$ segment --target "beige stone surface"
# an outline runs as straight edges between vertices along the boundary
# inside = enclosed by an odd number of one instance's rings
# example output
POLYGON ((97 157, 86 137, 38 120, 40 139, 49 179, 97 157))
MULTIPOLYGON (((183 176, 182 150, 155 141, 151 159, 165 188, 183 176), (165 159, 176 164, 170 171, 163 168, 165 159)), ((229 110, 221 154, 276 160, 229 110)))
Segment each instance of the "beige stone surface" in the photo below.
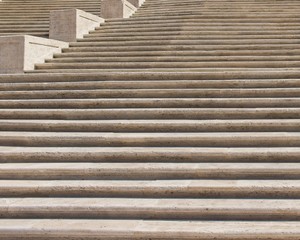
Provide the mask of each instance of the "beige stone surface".
MULTIPOLYGON (((92 132, 96 131, 103 132, 170 132, 218 132, 225 132, 234 131, 238 132, 245 131, 270 132, 275 131, 300 132, 300 119, 277 119, 269 120, 264 119, 258 120, 254 119, 250 120, 28 120, 1 119, 0 122, 0 130, 5 131, 49 131, 49 129, 53 131, 73 131, 92 132)), ((12 100, 11 101, 1 100, 0 105, 8 104, 9 107, 16 106, 8 103, 13 102, 23 106, 30 106, 25 103, 20 101, 12 100)), ((25 85, 16 83, 15 87, 25 85)), ((44 85, 42 83, 37 85, 37 87, 44 85)), ((31 102, 29 99, 25 102, 31 102)), ((41 100, 36 100, 34 101, 38 102, 41 100)), ((47 102, 52 103, 48 99, 47 102)), ((74 82, 72 85, 76 85, 74 82)), ((6 85, 2 83, 1 85, 6 85)))
POLYGON ((300 200, 296 200, 250 199, 252 200, 244 199, 170 199, 164 198, 162 199, 124 198, 48 198, 2 198, 0 201, 0 213, 2 217, 9 218, 27 218, 33 215, 37 217, 54 218, 93 218, 104 219, 111 218, 115 219, 130 218, 139 218, 148 219, 183 220, 187 218, 198 220, 209 220, 213 219, 224 220, 232 219, 247 220, 259 220, 268 221, 276 220, 279 215, 281 219, 288 221, 300 219, 300 200))
POLYGON ((0 239, 16 239, 16 237, 22 235, 23 239, 32 239, 32 237, 40 239, 90 239, 145 239, 181 239, 185 240, 192 239, 208 240, 217 239, 237 239, 284 240, 298 240, 300 233, 300 222, 263 222, 255 221, 251 222, 247 221, 242 222, 238 221, 227 222, 221 221, 217 222, 203 221, 155 221, 133 220, 63 220, 54 219, 52 220, 44 219, 27 220, 21 219, 6 219, 0 221, 0 239))
POLYGON ((52 54, 61 52, 61 48, 69 46, 64 42, 31 36, 27 35, 21 36, 14 36, 0 37, 0 74, 17 73, 22 73, 27 70, 33 70, 35 64, 44 62, 46 58, 50 58, 54 55, 52 54))
POLYGON ((258 133, 260 132, 244 133, 120 133, 98 132, 30 132, 7 131, 3 132, 0 132, 0 145, 37 146, 45 146, 70 147, 75 146, 98 147, 157 147, 161 146, 170 147, 300 147, 300 133, 287 133, 283 132, 269 133, 258 133))
POLYGON ((56 10, 50 12, 50 21, 49 38, 63 41, 68 42, 76 41, 76 39, 81 38, 91 30, 93 30, 97 27, 104 22, 104 19, 92 14, 83 11, 78 9, 68 9, 64 10, 56 10))
POLYGON ((137 10, 135 6, 126 0, 103 0, 101 6, 101 17, 105 18, 103 19, 114 18, 128 18, 137 10))
POLYGON ((141 6, 145 1, 146 0, 128 0, 128 2, 129 2, 134 6, 137 8, 141 6))
MULTIPOLYGON (((108 20, 56 55, 53 59, 46 59, 46 64, 38 64, 33 74, 0 75, 0 214, 0 240, 91 240, 102 239, 117 240, 300 240, 300 50, 297 30, 300 4, 295 1, 253 0, 221 0, 213 1, 191 0, 148 0, 130 18, 124 19, 130 12, 122 0, 119 10, 112 5, 115 0, 109 0, 112 11, 120 11, 116 18, 108 20)), ((60 0, 52 0, 50 4, 56 5, 60 0)), ((133 5, 139 3, 128 0, 133 5)))

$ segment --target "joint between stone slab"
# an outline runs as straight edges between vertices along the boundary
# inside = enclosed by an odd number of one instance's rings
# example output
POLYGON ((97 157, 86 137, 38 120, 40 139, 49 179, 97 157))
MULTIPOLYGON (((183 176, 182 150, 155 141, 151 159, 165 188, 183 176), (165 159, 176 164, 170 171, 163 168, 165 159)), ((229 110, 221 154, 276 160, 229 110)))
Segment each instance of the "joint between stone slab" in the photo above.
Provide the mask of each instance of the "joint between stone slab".
POLYGON ((86 17, 82 15, 79 15, 79 17, 92 21, 96 23, 98 23, 98 21, 96 21, 90 18, 86 17))
POLYGON ((52 45, 43 44, 34 42, 29 42, 29 44, 36 45, 38 45, 48 47, 56 48, 60 48, 60 47, 52 45))
POLYGON ((132 11, 136 11, 138 9, 135 7, 129 2, 125 0, 124 2, 126 7, 130 8, 132 11))

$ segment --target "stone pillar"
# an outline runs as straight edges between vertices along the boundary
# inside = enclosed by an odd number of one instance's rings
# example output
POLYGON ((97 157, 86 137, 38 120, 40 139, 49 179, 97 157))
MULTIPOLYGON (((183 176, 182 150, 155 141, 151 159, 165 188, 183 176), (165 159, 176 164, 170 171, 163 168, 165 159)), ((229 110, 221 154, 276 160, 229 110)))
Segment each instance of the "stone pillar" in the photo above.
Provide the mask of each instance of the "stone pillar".
POLYGON ((101 17, 105 18, 103 19, 116 18, 128 18, 138 9, 128 1, 126 0, 102 0, 101 5, 101 17))
POLYGON ((54 53, 60 53, 62 48, 68 47, 67 43, 60 41, 26 35, 21 35, 19 36, 8 36, 0 37, 0 74, 24 73, 26 71, 34 70, 34 65, 38 63, 44 63, 45 59, 52 58, 54 53))
POLYGON ((49 38, 63 41, 68 42, 73 42, 77 40, 75 39, 83 38, 84 35, 90 33, 88 32, 95 29, 95 28, 100 26, 100 24, 104 22, 104 19, 95 15, 88 13, 78 9, 68 9, 66 10, 55 10, 50 12, 50 21, 49 38))

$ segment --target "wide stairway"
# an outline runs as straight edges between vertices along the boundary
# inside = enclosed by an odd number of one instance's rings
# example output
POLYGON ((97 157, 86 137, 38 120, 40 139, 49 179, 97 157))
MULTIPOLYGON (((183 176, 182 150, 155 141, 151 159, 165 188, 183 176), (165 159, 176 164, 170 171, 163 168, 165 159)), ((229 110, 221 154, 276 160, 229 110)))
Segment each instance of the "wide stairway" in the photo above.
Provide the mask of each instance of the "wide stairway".
POLYGON ((90 240, 103 239, 148 240, 152 239, 205 240, 300 240, 300 14, 300 1, 266 0, 206 0, 148 0, 131 19, 111 19, 102 26, 44 64, 38 64, 35 72, 22 75, 0 75, 0 235, 0 240, 28 239, 90 240))
POLYGON ((1 2, 0 0, 0 36, 15 35, 20 35, 25 34, 37 36, 42 37, 49 37, 49 14, 51 10, 59 10, 73 8, 77 8, 96 15, 100 15, 101 0, 4 0, 1 2))
POLYGON ((177 71, 199 71, 203 72, 230 71, 253 71, 296 70, 300 68, 300 1, 273 0, 247 1, 192 0, 188 1, 168 0, 161 1, 149 0, 129 19, 115 19, 109 20, 77 42, 70 44, 70 48, 63 50, 63 54, 56 54, 55 59, 47 60, 47 64, 37 64, 36 69, 41 72, 110 71, 167 71, 172 72, 177 71))

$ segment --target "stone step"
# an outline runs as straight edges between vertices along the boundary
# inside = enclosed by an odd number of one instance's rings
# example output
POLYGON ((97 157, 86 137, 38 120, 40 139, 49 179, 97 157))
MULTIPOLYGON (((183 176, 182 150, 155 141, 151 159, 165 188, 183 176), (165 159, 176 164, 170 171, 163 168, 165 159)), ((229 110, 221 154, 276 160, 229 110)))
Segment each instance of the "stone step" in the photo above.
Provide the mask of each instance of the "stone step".
MULTIPOLYGON (((27 8, 21 9, 23 10, 18 9, 4 8, 0 8, 0 13, 5 15, 0 17, 12 17, 13 13, 14 14, 17 16, 24 17, 24 13, 28 14, 28 17, 35 16, 43 16, 49 14, 50 11, 53 10, 57 10, 57 7, 53 7, 49 6, 48 8, 27 8)), ((71 6, 71 5, 68 7, 59 7, 59 9, 63 9, 74 8, 80 8, 84 10, 85 11, 93 12, 97 12, 98 11, 94 8, 91 8, 87 6, 81 5, 83 6, 71 6)))
POLYGON ((189 4, 181 5, 183 4, 177 5, 169 5, 161 6, 155 5, 157 6, 151 5, 153 6, 146 5, 142 6, 137 13, 143 14, 147 14, 151 15, 152 13, 159 12, 167 11, 174 12, 194 12, 198 11, 205 14, 214 14, 220 11, 222 14, 230 12, 237 14, 241 13, 245 13, 249 14, 256 13, 260 14, 263 13, 269 14, 276 13, 286 13, 295 14, 299 5, 290 5, 286 7, 280 6, 261 6, 259 9, 259 6, 246 8, 239 7, 235 7, 231 8, 224 6, 216 7, 193 4, 189 4))
POLYGON ((222 71, 226 69, 230 70, 236 68, 239 70, 245 70, 270 69, 277 69, 292 68, 296 69, 300 68, 300 61, 239 61, 228 61, 206 62, 189 62, 185 61, 181 62, 155 62, 157 61, 149 62, 93 62, 71 63, 44 63, 35 65, 35 69, 39 70, 48 69, 95 69, 93 70, 102 69, 152 69, 153 72, 157 69, 166 69, 167 72, 169 69, 173 69, 174 72, 178 69, 193 69, 201 71, 209 70, 210 68, 215 69, 222 71))
POLYGON ((133 17, 125 19, 107 19, 106 22, 109 23, 121 23, 121 22, 125 24, 129 23, 133 23, 138 24, 148 22, 150 21, 154 23, 155 22, 161 23, 168 22, 177 22, 181 23, 188 22, 200 22, 204 24, 209 23, 223 23, 221 24, 230 23, 241 23, 239 24, 248 23, 261 23, 259 24, 266 23, 268 24, 273 23, 278 23, 280 24, 291 23, 293 24, 298 23, 298 18, 277 18, 273 17, 267 18, 234 18, 230 19, 230 18, 225 19, 211 18, 197 18, 194 16, 191 17, 187 16, 182 16, 178 17, 174 16, 169 16, 167 17, 147 17, 149 18, 143 17, 137 17, 135 18, 133 17))
POLYGON ((255 59, 255 57, 261 58, 270 56, 274 58, 287 57, 295 57, 300 55, 300 50, 285 49, 280 49, 276 50, 233 50, 235 51, 227 50, 203 51, 199 50, 191 51, 186 50, 182 51, 167 51, 169 50, 161 51, 128 51, 118 52, 114 51, 110 52, 66 52, 62 53, 54 54, 54 62, 60 58, 81 58, 92 57, 96 58, 113 57, 116 59, 121 59, 125 57, 143 57, 144 59, 148 59, 148 57, 168 57, 174 59, 179 56, 184 57, 213 57, 215 58, 220 57, 220 59, 227 57, 227 58, 238 57, 242 58, 249 57, 249 59, 255 59))
POLYGON ((164 41, 169 40, 169 41, 176 40, 188 40, 186 41, 195 40, 209 40, 209 39, 213 40, 224 39, 228 40, 233 39, 233 40, 244 39, 251 39, 255 40, 266 39, 275 40, 294 39, 298 39, 300 35, 287 35, 289 34, 283 35, 259 35, 253 34, 255 35, 250 35, 250 34, 245 36, 228 34, 222 35, 221 36, 220 32, 216 34, 202 35, 186 35, 182 36, 178 35, 153 36, 128 36, 124 37, 120 36, 115 36, 113 37, 109 36, 107 37, 102 34, 96 35, 98 36, 90 36, 90 34, 88 38, 80 39, 78 39, 78 42, 103 42, 110 41, 114 42, 131 41, 155 41, 160 40, 164 41))
MULTIPOLYGON (((48 30, 48 28, 35 28, 29 27, 31 28, 21 29, 10 29, 13 30, 13 34, 17 34, 25 32, 33 33, 36 32, 38 33, 43 32, 47 32, 48 30)), ((10 30, 4 29, 0 29, 0 34, 5 35, 5 34, 10 32, 10 30)))
POLYGON ((16 198, 3 198, 0 202, 0 214, 5 218, 41 218, 92 219, 137 219, 160 220, 214 220, 267 221, 277 220, 286 221, 294 221, 299 220, 300 211, 299 207, 300 203, 299 200, 271 200, 267 199, 261 200, 255 199, 251 200, 229 199, 152 199, 109 198, 28 198, 24 199, 16 198))
POLYGON ((97 57, 84 57, 80 55, 72 57, 66 57, 65 58, 63 54, 59 57, 52 59, 47 59, 45 63, 90 63, 107 62, 111 63, 120 62, 217 62, 224 61, 233 62, 237 61, 246 62, 259 62, 257 63, 268 61, 273 62, 278 61, 282 62, 295 61, 300 61, 300 55, 288 56, 228 56, 160 56, 132 57, 134 56, 128 57, 103 57, 105 56, 97 57))
POLYGON ((0 179, 21 180, 160 180, 201 179, 222 179, 226 180, 233 179, 269 179, 277 180, 300 179, 300 163, 133 163, 82 163, 4 163, 0 164, 0 179))
POLYGON ((300 163, 300 147, 271 147, 265 148, 261 147, 257 148, 222 148, 218 147, 206 148, 193 147, 188 148, 184 147, 177 148, 163 147, 118 147, 107 148, 95 147, 46 147, 18 147, 2 146, 0 149, 1 154, 0 163, 20 163, 65 162, 128 162, 133 163, 148 162, 157 162, 161 163, 166 162, 181 163, 204 162, 210 163, 217 162, 223 162, 240 163, 245 162, 258 163, 267 162, 274 163, 278 162, 289 163, 300 163))
MULTIPOLYGON (((136 23, 130 23, 122 25, 117 22, 116 25, 112 25, 112 23, 102 23, 107 25, 102 25, 89 33, 97 33, 106 34, 110 32, 120 33, 120 35, 125 34, 132 31, 134 35, 140 32, 136 30, 142 30, 144 33, 151 32, 161 35, 164 32, 158 29, 164 28, 167 33, 171 33, 171 31, 177 31, 183 34, 188 31, 192 32, 195 34, 201 35, 199 32, 200 30, 204 32, 216 32, 220 31, 225 32, 236 32, 241 31, 245 34, 253 32, 257 32, 257 34, 264 34, 264 32, 268 33, 269 32, 273 34, 280 33, 281 30, 285 33, 293 33, 297 34, 297 30, 299 29, 299 25, 292 23, 257 23, 255 22, 251 23, 243 22, 239 23, 231 22, 190 22, 186 21, 184 22, 180 22, 172 21, 164 23, 164 21, 158 21, 151 24, 146 22, 136 23)), ((40 21, 39 23, 45 23, 40 21)), ((9 24, 11 22, 6 22, 9 24)))
POLYGON ((273 88, 300 88, 300 79, 244 79, 242 80, 145 80, 141 81, 127 80, 120 80, 112 81, 108 80, 100 81, 77 81, 55 82, 28 82, 24 81, 24 83, 17 82, 7 83, 1 83, 0 88, 1 91, 17 91, 40 90, 86 90, 107 89, 105 90, 114 89, 169 89, 191 89, 195 88, 197 89, 201 88, 206 89, 212 88, 223 89, 238 89, 242 88, 246 90, 250 88, 267 88, 270 90, 273 88))
POLYGON ((197 37, 204 39, 209 37, 213 39, 224 36, 225 37, 231 37, 235 36, 237 41, 240 38, 238 38, 242 33, 245 37, 245 41, 248 38, 254 38, 260 36, 263 38, 269 38, 274 40, 279 39, 283 36, 283 40, 285 35, 290 36, 298 36, 298 30, 291 29, 293 30, 286 29, 282 31, 281 35, 279 35, 278 31, 267 30, 263 31, 263 29, 253 30, 241 30, 240 32, 229 30, 220 30, 212 29, 204 30, 198 29, 198 30, 190 28, 180 30, 175 28, 160 32, 153 29, 147 29, 145 32, 144 29, 139 30, 138 28, 129 31, 126 29, 122 29, 125 31, 118 31, 113 29, 105 30, 101 30, 91 31, 90 34, 83 36, 86 38, 80 40, 86 41, 100 38, 99 39, 111 37, 116 37, 117 39, 127 37, 131 37, 131 41, 134 40, 138 40, 143 37, 149 37, 149 40, 154 40, 159 37, 165 38, 179 37, 179 40, 188 40, 197 37), (161 33, 159 35, 156 33, 161 33))
POLYGON ((46 90, 24 91, 0 91, 0 99, 6 100, 13 99, 63 99, 84 98, 88 99, 99 98, 124 98, 124 103, 126 98, 134 99, 135 98, 191 98, 190 101, 194 98, 267 98, 298 98, 300 93, 300 88, 236 88, 232 89, 216 88, 211 88, 202 89, 193 88, 191 89, 140 89, 138 92, 134 89, 112 89, 80 90, 46 90))
POLYGON ((299 119, 300 108, 184 108, 165 108, 161 109, 149 108, 145 109, 137 108, 123 108, 121 109, 0 109, 0 119, 42 119, 65 120, 87 120, 128 119, 191 119, 195 120, 216 119, 299 119))
POLYGON ((179 3, 171 2, 165 2, 162 4, 147 1, 139 8, 139 12, 150 11, 156 9, 179 9, 181 8, 185 10, 192 10, 196 8, 202 9, 203 11, 204 12, 211 11, 215 12, 225 10, 234 10, 238 9, 245 10, 259 10, 262 12, 266 11, 267 12, 272 10, 273 9, 277 9, 281 7, 286 11, 293 10, 292 6, 296 7, 300 4, 296 2, 285 5, 286 4, 255 4, 257 5, 252 4, 248 4, 246 9, 244 4, 240 4, 238 3, 232 4, 232 9, 228 4, 216 3, 214 4, 210 2, 177 2, 179 3), (262 6, 264 7, 268 6, 270 8, 262 8, 262 6))
POLYGON ((242 6, 238 6, 233 8, 229 8, 224 5, 219 7, 208 5, 202 4, 204 5, 193 3, 195 4, 177 5, 178 6, 172 5, 154 6, 150 6, 146 4, 141 7, 137 13, 138 14, 146 14, 151 15, 152 13, 161 12, 167 10, 171 12, 179 12, 183 13, 190 12, 195 12, 199 11, 203 14, 214 14, 219 12, 223 14, 230 12, 237 14, 245 12, 251 14, 255 13, 262 14, 262 13, 271 14, 278 11, 282 14, 288 13, 293 14, 297 11, 297 7, 299 7, 299 4, 284 6, 286 7, 280 6, 273 6, 267 5, 252 7, 243 8, 242 6))
POLYGON ((11 146, 56 147, 132 147, 170 147, 300 147, 300 134, 295 132, 291 133, 278 132, 274 133, 255 132, 251 133, 246 132, 240 133, 126 133, 76 132, 20 132, 14 131, 12 132, 6 131, 4 132, 0 132, 0 144, 3 146, 11 146))
POLYGON ((99 197, 150 198, 242 198, 267 198, 272 199, 276 198, 281 199, 300 198, 300 180, 143 180, 128 181, 118 180, 87 180, 83 181, 77 180, 51 180, 47 181, 37 180, 0 180, 0 197, 43 197, 47 196, 58 197, 99 197))
POLYGON ((256 84, 260 79, 263 82, 270 80, 283 81, 288 81, 288 82, 296 80, 298 81, 300 72, 299 70, 274 70, 266 72, 267 71, 254 71, 244 72, 240 71, 230 72, 150 72, 134 72, 116 71, 112 72, 102 71, 87 73, 88 72, 70 73, 44 73, 36 74, 32 73, 24 74, 0 75, 0 83, 39 83, 78 82, 87 81, 100 81, 104 82, 109 81, 134 81, 138 83, 140 81, 151 81, 155 80, 160 81, 181 80, 193 80, 204 81, 218 80, 225 83, 229 80, 240 80, 244 81, 255 80, 256 84))
MULTIPOLYGON (((204 18, 207 19, 245 19, 249 18, 258 19, 270 19, 274 18, 274 14, 271 13, 267 14, 265 12, 255 13, 249 13, 245 14, 239 13, 234 14, 232 13, 206 13, 200 10, 189 10, 191 11, 177 12, 157 12, 155 11, 151 14, 144 13, 139 11, 135 13, 132 17, 133 18, 146 19, 150 20, 154 18, 155 19, 162 19, 170 17, 179 18, 182 16, 191 19, 191 18, 200 19, 204 18)), ((299 15, 296 13, 292 14, 286 13, 281 13, 276 15, 279 19, 292 19, 294 20, 299 19, 299 15)))
POLYGON ((234 45, 230 44, 226 45, 200 45, 202 44, 194 45, 182 45, 178 44, 164 45, 155 45, 154 43, 150 46, 146 44, 139 46, 132 45, 126 46, 104 46, 106 45, 100 46, 80 46, 62 49, 62 53, 81 52, 85 52, 83 53, 90 52, 122 52, 155 51, 220 51, 218 50, 225 51, 247 51, 256 50, 254 51, 263 50, 281 50, 283 51, 292 50, 298 47, 300 44, 269 44, 271 45, 265 44, 240 44, 234 45))
POLYGON ((188 27, 183 26, 181 29, 177 27, 164 27, 165 31, 159 30, 157 32, 155 28, 160 28, 159 26, 149 27, 145 26, 138 28, 134 28, 129 26, 126 28, 110 28, 102 28, 98 30, 94 30, 89 32, 89 34, 85 35, 85 39, 91 39, 97 37, 103 37, 116 36, 121 37, 132 36, 133 38, 141 36, 150 36, 154 37, 165 36, 180 36, 185 37, 200 36, 204 37, 205 36, 225 36, 227 35, 240 36, 240 34, 244 34, 245 36, 258 35, 266 36, 269 35, 279 36, 292 35, 299 35, 299 31, 298 27, 286 27, 281 29, 277 27, 271 28, 259 28, 259 26, 247 29, 246 30, 247 26, 234 29, 234 27, 228 26, 223 27, 213 26, 209 27, 193 26, 195 27, 187 26, 188 27))
POLYGON ((274 72, 286 71, 291 72, 300 70, 298 67, 287 67, 283 68, 277 67, 270 67, 266 68, 254 67, 249 68, 243 67, 230 67, 224 68, 226 67, 206 68, 164 68, 160 67, 154 68, 149 67, 137 68, 77 68, 79 69, 72 68, 68 68, 62 67, 64 68, 50 68, 40 69, 25 71, 26 75, 28 73, 42 74, 40 73, 49 74, 53 74, 82 73, 89 73, 93 74, 98 73, 114 73, 115 71, 120 72, 124 72, 133 73, 131 72, 140 73, 155 73, 159 72, 164 73, 184 73, 193 72, 214 73, 235 72, 239 73, 244 72, 242 73, 249 72, 267 72, 265 73, 274 72))
MULTIPOLYGON (((48 38, 49 36, 48 31, 43 31, 45 32, 32 32, 34 33, 29 32, 25 33, 28 35, 32 35, 40 37, 48 38)), ((0 36, 8 36, 21 35, 18 33, 14 33, 8 32, 10 33, 0 33, 0 36)))
POLYGON ((1 24, 0 27, 2 29, 8 29, 8 30, 12 29, 16 30, 14 29, 21 29, 28 28, 26 29, 35 28, 48 28, 48 25, 46 24, 35 23, 37 24, 33 24, 29 26, 28 25, 24 25, 20 24, 21 25, 11 24, 6 24, 2 26, 1 24))
POLYGON ((295 23, 289 22, 248 22, 250 23, 244 22, 240 23, 231 21, 227 22, 208 22, 204 20, 203 21, 199 20, 199 21, 192 20, 186 19, 188 20, 176 19, 170 20, 154 21, 156 20, 150 22, 141 20, 141 21, 135 20, 137 21, 127 21, 113 22, 108 19, 105 22, 101 23, 101 27, 96 27, 97 30, 105 28, 125 28, 130 26, 132 28, 139 28, 148 26, 149 27, 169 27, 188 26, 193 26, 205 28, 206 27, 210 28, 213 27, 225 27, 223 28, 235 27, 239 28, 243 27, 256 28, 260 26, 267 29, 269 27, 271 29, 275 28, 279 28, 284 29, 284 27, 289 28, 298 28, 300 23, 294 22, 295 23))
MULTIPOLYGON (((150 8, 149 6, 145 6, 135 13, 136 16, 152 16, 160 14, 163 16, 167 16, 167 14, 163 14, 163 11, 166 11, 166 13, 179 13, 179 15, 183 15, 187 13, 198 13, 202 15, 207 15, 209 16, 214 15, 219 12, 221 16, 226 16, 230 13, 233 13, 233 16, 240 16, 241 13, 245 13, 246 16, 256 14, 259 16, 264 14, 268 16, 276 14, 282 15, 287 14, 295 15, 299 6, 295 5, 290 5, 290 9, 286 8, 281 8, 281 6, 277 6, 269 9, 247 8, 234 8, 230 9, 224 7, 216 8, 192 5, 188 5, 184 6, 180 6, 174 7, 174 6, 150 8)), ((268 6, 262 6, 262 7, 268 8, 268 6)))
MULTIPOLYGON (((172 14, 165 14, 154 16, 156 15, 150 16, 152 15, 142 15, 138 16, 136 12, 131 18, 131 19, 146 20, 151 21, 149 20, 178 19, 203 19, 215 21, 219 21, 223 20, 226 21, 227 19, 232 20, 238 21, 242 19, 243 21, 247 20, 252 21, 259 21, 263 20, 268 21, 273 21, 275 19, 274 14, 270 14, 266 15, 265 13, 259 14, 261 15, 253 14, 234 14, 236 15, 230 14, 198 14, 202 12, 200 10, 199 12, 193 13, 183 13, 182 15, 176 14, 178 13, 172 14)), ((297 22, 299 19, 299 15, 295 14, 278 14, 275 21, 286 22, 297 22)))
POLYGON ((276 119, 268 120, 262 119, 258 120, 252 119, 254 120, 15 120, 9 119, 7 120, 0 120, 0 131, 37 131, 70 132, 274 132, 278 131, 283 132, 300 132, 300 119, 276 119))
POLYGON ((137 46, 166 45, 170 46, 171 45, 181 45, 179 44, 186 45, 203 45, 208 46, 213 45, 224 46, 233 44, 240 45, 256 45, 262 44, 260 45, 271 44, 269 45, 275 44, 286 45, 300 44, 300 40, 296 39, 267 39, 269 40, 261 39, 254 39, 250 40, 246 39, 230 40, 177 40, 148 40, 140 41, 132 39, 131 41, 121 42, 113 42, 109 41, 97 42, 78 42, 70 43, 70 47, 90 47, 113 46, 137 46))
POLYGON ((300 107, 300 98, 193 98, 136 98, 132 99, 126 98, 120 98, 108 99, 104 98, 88 99, 62 99, 56 100, 48 99, 30 100, 26 99, 18 100, 0 100, 0 108, 5 109, 11 109, 15 108, 20 109, 28 109, 32 108, 37 109, 41 108, 44 109, 58 108, 91 109, 128 108, 245 108, 256 108, 293 107, 300 107))
POLYGON ((52 219, 54 220, 44 219, 29 220, 19 219, 5 219, 0 221, 0 234, 7 240, 16 240, 21 235, 23 239, 32 239, 32 236, 42 240, 53 238, 60 240, 78 240, 83 238, 87 240, 96 239, 100 237, 105 240, 122 238, 126 240, 149 239, 178 239, 187 240, 192 239, 207 240, 211 240, 219 238, 230 239, 236 238, 247 239, 257 239, 266 240, 270 239, 275 240, 285 239, 298 240, 300 225, 298 222, 280 221, 276 222, 264 221, 234 221, 230 222, 226 221, 164 221, 126 220, 81 220, 52 219), (19 229, 17 232, 13 229, 19 229), (47 238, 45 235, 47 232, 47 238))
POLYGON ((162 9, 164 10, 157 9, 146 11, 138 11, 132 16, 133 18, 146 17, 154 17, 179 16, 177 17, 184 16, 188 16, 192 15, 196 18, 207 16, 208 19, 216 17, 217 19, 228 18, 233 18, 237 19, 242 18, 265 18, 272 17, 277 14, 279 18, 297 18, 297 11, 288 11, 290 12, 284 11, 265 11, 267 12, 259 11, 232 11, 234 10, 228 11, 204 11, 200 8, 198 9, 188 9, 190 10, 184 9, 183 10, 177 9, 162 9), (240 15, 244 13, 244 16, 240 15))

